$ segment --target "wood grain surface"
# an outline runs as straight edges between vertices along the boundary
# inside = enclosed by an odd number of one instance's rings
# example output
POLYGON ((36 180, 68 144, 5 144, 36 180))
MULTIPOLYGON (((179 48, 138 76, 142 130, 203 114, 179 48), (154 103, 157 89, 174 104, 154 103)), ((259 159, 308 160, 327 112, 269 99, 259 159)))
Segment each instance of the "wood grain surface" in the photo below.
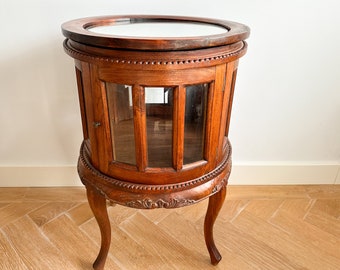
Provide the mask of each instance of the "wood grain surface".
MULTIPOLYGON (((189 206, 171 210, 167 209, 140 210, 114 205, 108 208, 112 230, 112 242, 105 269, 214 269, 218 270, 233 269, 324 269, 335 270, 340 268, 340 185, 325 186, 230 186, 225 203, 215 224, 215 240, 223 257, 218 266, 212 266, 204 244, 203 225, 208 200, 189 206)), ((23 269, 69 269, 90 269, 99 249, 100 232, 87 202, 84 188, 0 188, 0 270, 23 269)))

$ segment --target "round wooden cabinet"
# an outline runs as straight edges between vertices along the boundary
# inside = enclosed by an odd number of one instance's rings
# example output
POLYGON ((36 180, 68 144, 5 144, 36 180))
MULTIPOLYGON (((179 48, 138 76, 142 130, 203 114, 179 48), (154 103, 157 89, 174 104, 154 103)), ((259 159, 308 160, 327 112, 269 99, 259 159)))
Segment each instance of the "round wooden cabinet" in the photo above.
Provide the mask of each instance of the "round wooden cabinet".
POLYGON ((249 28, 242 24, 226 21, 200 18, 165 16, 132 16, 110 16, 79 19, 64 23, 61 28, 66 39, 64 45, 66 53, 75 59, 76 72, 81 110, 84 141, 81 147, 78 168, 79 175, 87 190, 88 201, 100 227, 102 240, 99 254, 94 264, 94 269, 103 269, 111 241, 110 226, 106 206, 106 200, 129 207, 146 209, 159 208, 173 208, 191 205, 209 197, 209 203, 204 226, 205 239, 212 264, 217 264, 221 258, 213 240, 213 226, 226 194, 226 187, 231 169, 231 148, 228 139, 228 133, 235 81, 239 58, 245 54, 247 46, 244 41, 249 35, 249 28))

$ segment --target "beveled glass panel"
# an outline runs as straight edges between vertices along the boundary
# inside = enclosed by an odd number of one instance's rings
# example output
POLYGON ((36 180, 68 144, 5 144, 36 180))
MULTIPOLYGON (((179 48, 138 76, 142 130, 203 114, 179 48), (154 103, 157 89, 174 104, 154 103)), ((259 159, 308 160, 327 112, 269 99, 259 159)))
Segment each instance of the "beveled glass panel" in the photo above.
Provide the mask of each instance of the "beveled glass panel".
POLYGON ((184 142, 184 164, 187 164, 204 159, 204 144, 205 132, 207 104, 207 96, 208 92, 209 84, 198 84, 185 87, 186 89, 185 119, 184 142))
POLYGON ((159 87, 145 87, 146 118, 147 126, 148 161, 148 167, 172 167, 172 135, 173 123, 172 119, 173 115, 173 88, 159 87))
POLYGON ((106 83, 106 90, 110 125, 112 142, 113 150, 113 159, 116 161, 135 165, 136 163, 135 151, 134 128, 133 116, 132 95, 132 87, 130 86, 112 83, 106 83))

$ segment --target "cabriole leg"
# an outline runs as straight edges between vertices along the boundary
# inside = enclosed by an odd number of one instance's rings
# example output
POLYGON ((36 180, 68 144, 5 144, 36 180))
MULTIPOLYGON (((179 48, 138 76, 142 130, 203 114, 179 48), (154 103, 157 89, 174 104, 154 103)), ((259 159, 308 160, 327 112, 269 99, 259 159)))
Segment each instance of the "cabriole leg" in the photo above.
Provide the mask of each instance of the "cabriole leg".
POLYGON ((100 251, 92 267, 96 270, 103 270, 109 250, 110 246, 111 238, 111 229, 110 222, 108 216, 107 210, 106 201, 105 197, 100 194, 92 188, 87 186, 87 196, 89 204, 99 226, 101 234, 101 246, 100 251))
POLYGON ((217 265, 218 263, 222 258, 222 257, 216 247, 214 242, 213 233, 213 227, 216 219, 221 209, 226 196, 226 187, 223 187, 220 191, 213 195, 209 197, 209 202, 207 211, 204 224, 204 232, 206 245, 210 255, 212 265, 217 265))

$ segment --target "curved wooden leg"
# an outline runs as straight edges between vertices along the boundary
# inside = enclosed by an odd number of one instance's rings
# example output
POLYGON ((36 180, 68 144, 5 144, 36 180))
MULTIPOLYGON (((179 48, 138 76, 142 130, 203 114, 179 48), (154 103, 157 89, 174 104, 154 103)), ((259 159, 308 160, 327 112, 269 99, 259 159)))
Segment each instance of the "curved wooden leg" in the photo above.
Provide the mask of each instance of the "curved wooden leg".
POLYGON ((110 246, 111 238, 111 229, 110 222, 108 216, 105 197, 101 195, 90 187, 86 187, 87 191, 87 196, 89 204, 99 226, 101 234, 101 246, 100 251, 92 267, 96 270, 103 270, 110 246))
POLYGON ((209 202, 204 224, 204 233, 206 245, 210 255, 212 265, 217 265, 218 263, 222 258, 222 257, 216 247, 214 242, 213 235, 213 227, 216 219, 222 206, 226 196, 226 187, 223 187, 219 192, 209 197, 209 202))

